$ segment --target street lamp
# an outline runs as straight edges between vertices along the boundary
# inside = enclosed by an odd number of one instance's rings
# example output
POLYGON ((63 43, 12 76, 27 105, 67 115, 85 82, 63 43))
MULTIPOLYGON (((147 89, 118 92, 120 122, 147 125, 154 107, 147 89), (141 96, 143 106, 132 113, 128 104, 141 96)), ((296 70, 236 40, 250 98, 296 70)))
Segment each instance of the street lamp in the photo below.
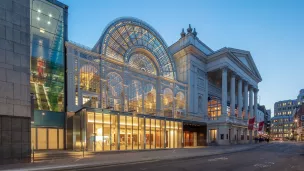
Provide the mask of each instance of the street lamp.
POLYGON ((295 135, 295 131, 296 129, 298 120, 296 119, 294 120, 293 133, 293 140, 295 135))

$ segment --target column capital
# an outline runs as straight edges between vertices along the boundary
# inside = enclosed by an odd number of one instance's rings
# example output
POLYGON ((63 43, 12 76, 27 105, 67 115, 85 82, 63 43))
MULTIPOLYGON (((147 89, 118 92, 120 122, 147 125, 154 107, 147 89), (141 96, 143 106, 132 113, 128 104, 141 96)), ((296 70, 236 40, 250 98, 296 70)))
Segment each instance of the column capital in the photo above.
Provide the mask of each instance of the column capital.
POLYGON ((237 73, 233 71, 231 71, 231 77, 235 78, 238 77, 237 73))
POLYGON ((256 93, 260 92, 259 91, 259 89, 257 88, 253 88, 253 91, 256 93))
POLYGON ((224 72, 227 72, 229 68, 227 67, 229 66, 223 66, 219 68, 224 72))

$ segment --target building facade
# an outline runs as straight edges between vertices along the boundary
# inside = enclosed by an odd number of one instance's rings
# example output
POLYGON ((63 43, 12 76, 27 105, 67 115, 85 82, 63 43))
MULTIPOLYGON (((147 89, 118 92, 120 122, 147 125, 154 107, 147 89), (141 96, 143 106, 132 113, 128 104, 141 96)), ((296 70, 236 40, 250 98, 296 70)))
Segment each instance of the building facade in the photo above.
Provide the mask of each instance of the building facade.
POLYGON ((31 7, 31 75, 30 79, 31 91, 35 96, 31 133, 31 140, 36 150, 50 149, 71 149, 75 150, 84 149, 88 151, 132 150, 202 146, 215 143, 220 145, 248 143, 252 140, 252 136, 257 135, 257 131, 247 131, 248 119, 257 116, 257 110, 258 84, 262 79, 249 51, 230 48, 224 48, 214 51, 200 40, 197 36, 197 31, 189 26, 186 31, 182 30, 180 39, 169 47, 161 36, 152 26, 141 20, 134 18, 120 18, 111 22, 105 29, 94 47, 90 48, 71 41, 67 41, 67 6, 54 0, 33 0, 31 7))
POLYGON ((302 88, 299 92, 299 94, 295 100, 287 100, 276 102, 274 105, 274 116, 271 120, 271 136, 275 139, 288 139, 293 138, 293 135, 292 130, 294 126, 294 117, 295 113, 299 107, 300 107, 304 100, 304 91, 302 88))
POLYGON ((68 148, 76 149, 84 146, 89 150, 109 150, 165 148, 206 145, 210 143, 224 144, 239 143, 248 143, 252 134, 247 129, 247 119, 257 115, 257 87, 261 78, 248 51, 229 48, 224 48, 216 52, 212 50, 198 39, 196 31, 189 26, 187 33, 183 31, 179 40, 169 47, 155 30, 145 22, 134 18, 120 18, 110 23, 93 49, 87 48, 72 42, 66 42, 67 54, 68 87, 67 94, 70 128, 68 128, 68 148), (80 126, 72 123, 83 123, 80 126))
POLYGON ((267 109, 269 110, 266 110, 267 115, 265 117, 265 122, 266 120, 265 124, 266 128, 265 126, 265 131, 269 136, 271 133, 271 109, 267 109))
POLYGON ((30 88, 29 84, 30 66, 30 24, 29 20, 30 16, 29 12, 30 6, 29 1, 21 1, 5 0, 0 2, 0 164, 6 164, 18 162, 29 162, 31 158, 30 125, 31 118, 30 107, 30 88))
POLYGON ((301 104, 301 105, 297 110, 294 117, 294 123, 293 134, 294 138, 298 141, 304 141, 304 104, 301 104))

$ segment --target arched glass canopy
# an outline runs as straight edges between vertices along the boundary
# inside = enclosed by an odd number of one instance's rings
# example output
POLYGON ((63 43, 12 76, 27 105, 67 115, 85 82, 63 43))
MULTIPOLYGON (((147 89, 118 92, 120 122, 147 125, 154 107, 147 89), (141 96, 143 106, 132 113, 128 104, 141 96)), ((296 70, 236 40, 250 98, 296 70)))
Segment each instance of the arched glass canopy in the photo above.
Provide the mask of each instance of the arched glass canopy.
POLYGON ((135 50, 140 48, 149 51, 155 58, 158 64, 160 73, 158 74, 171 79, 175 79, 175 67, 174 62, 172 57, 167 50, 167 46, 159 34, 150 26, 146 23, 138 19, 132 18, 120 18, 111 23, 106 29, 98 42, 93 49, 93 50, 98 52, 111 58, 118 60, 122 62, 127 62, 130 54, 135 50))
POLYGON ((153 62, 145 55, 141 53, 136 53, 132 55, 131 56, 129 60, 129 66, 138 70, 149 73, 155 75, 157 74, 157 71, 155 66, 153 62))

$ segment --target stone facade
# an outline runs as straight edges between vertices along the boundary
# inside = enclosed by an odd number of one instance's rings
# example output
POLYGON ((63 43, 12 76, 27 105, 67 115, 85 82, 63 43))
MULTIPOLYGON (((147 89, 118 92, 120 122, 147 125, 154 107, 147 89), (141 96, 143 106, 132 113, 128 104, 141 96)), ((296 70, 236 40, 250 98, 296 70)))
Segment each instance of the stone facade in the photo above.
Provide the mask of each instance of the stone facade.
POLYGON ((18 0, 1 0, 0 7, 0 93, 0 142, 0 164, 13 163, 20 160, 26 162, 30 161, 30 119, 31 115, 30 108, 30 91, 29 87, 30 61, 30 24, 29 20, 30 14, 30 2, 25 0, 22 1, 18 0))

